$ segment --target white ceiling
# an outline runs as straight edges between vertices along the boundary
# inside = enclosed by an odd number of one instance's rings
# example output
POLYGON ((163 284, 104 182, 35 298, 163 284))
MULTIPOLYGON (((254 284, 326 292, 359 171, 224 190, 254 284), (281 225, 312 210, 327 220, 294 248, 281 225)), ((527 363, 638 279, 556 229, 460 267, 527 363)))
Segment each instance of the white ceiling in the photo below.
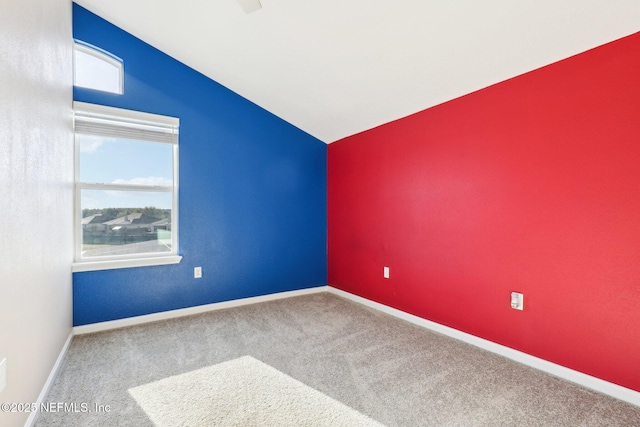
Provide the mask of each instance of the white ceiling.
POLYGON ((640 0, 262 0, 263 9, 246 15, 235 0, 75 0, 81 5, 314 136, 327 143, 405 116, 633 33, 640 31, 640 0))

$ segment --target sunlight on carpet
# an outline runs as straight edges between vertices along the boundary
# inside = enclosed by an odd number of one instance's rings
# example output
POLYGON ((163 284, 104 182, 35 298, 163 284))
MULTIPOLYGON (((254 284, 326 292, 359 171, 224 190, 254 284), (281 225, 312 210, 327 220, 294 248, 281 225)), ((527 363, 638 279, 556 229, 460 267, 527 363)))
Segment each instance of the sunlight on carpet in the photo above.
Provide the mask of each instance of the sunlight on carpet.
POLYGON ((236 359, 129 389, 129 393, 157 427, 183 426, 383 426, 380 423, 248 355, 236 359))

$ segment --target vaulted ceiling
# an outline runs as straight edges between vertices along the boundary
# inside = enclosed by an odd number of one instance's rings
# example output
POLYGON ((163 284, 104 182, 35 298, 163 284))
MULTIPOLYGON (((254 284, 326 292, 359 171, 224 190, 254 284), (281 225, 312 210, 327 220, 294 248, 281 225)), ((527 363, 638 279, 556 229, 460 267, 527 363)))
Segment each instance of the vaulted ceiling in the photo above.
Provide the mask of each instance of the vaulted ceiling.
POLYGON ((636 32, 640 30, 640 1, 631 0, 262 0, 262 8, 247 15, 235 0, 75 0, 79 4, 291 123, 327 143, 408 115, 636 32))

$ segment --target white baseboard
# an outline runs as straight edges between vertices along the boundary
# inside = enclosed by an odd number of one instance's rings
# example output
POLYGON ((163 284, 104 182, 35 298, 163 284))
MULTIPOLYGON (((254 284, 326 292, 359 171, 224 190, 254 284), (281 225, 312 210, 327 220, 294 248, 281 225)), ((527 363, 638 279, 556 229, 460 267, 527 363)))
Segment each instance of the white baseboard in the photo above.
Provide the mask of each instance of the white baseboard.
POLYGON ((640 392, 635 391, 545 360, 481 338, 407 313, 344 291, 328 286, 329 292, 409 322, 428 329, 448 336, 502 356, 566 380, 613 397, 640 407, 640 392))
MULTIPOLYGON (((35 403, 38 409, 40 408, 50 389, 56 377, 65 357, 74 335, 72 330, 64 344, 48 377, 35 403)), ((40 412, 36 410, 37 411, 31 412, 24 426, 29 427, 33 426, 40 412)))
POLYGON ((197 314, 217 310, 270 301, 286 298, 323 292, 327 292, 327 285, 317 287, 291 291, 234 300, 186 308, 121 319, 85 325, 77 326, 73 328, 73 335, 79 335, 109 330, 152 322, 197 314))

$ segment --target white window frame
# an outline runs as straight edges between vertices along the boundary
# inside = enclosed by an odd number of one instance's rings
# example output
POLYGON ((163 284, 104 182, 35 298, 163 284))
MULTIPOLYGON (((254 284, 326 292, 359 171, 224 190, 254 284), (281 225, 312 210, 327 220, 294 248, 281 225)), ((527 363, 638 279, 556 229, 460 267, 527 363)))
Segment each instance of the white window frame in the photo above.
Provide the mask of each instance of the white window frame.
POLYGON ((124 92, 124 64, 123 60, 112 54, 88 43, 78 40, 74 40, 74 86, 88 89, 97 90, 109 93, 113 93, 122 95, 124 92), (76 52, 81 52, 108 64, 118 69, 119 76, 118 91, 114 92, 107 90, 94 87, 84 86, 77 85, 76 80, 77 73, 76 70, 77 65, 76 52))
POLYGON ((75 261, 72 267, 73 272, 135 267, 179 263, 183 257, 178 255, 178 141, 179 118, 177 118, 74 101, 74 130, 80 128, 82 134, 109 136, 118 136, 160 143, 170 143, 173 147, 173 186, 133 185, 129 184, 89 183, 80 181, 80 145, 75 137, 75 213, 74 217, 75 239, 75 261), (172 192, 172 203, 171 224, 172 242, 171 253, 149 253, 82 258, 82 217, 81 194, 82 190, 149 191, 172 192))

